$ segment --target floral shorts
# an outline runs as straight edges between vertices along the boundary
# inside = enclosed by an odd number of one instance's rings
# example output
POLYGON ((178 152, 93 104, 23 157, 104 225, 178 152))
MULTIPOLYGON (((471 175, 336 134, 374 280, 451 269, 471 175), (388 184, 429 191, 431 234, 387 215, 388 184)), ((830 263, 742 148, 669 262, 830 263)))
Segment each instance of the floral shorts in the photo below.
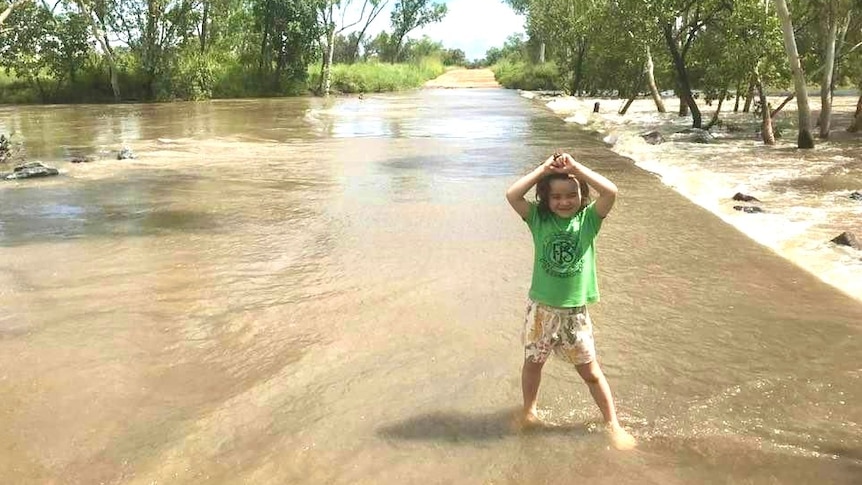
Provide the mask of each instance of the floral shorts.
POLYGON ((535 363, 545 363, 552 350, 561 358, 573 364, 578 365, 589 363, 596 359, 596 353, 591 320, 585 306, 569 308, 557 308, 538 303, 528 299, 523 331, 523 341, 525 348, 525 359, 535 363))

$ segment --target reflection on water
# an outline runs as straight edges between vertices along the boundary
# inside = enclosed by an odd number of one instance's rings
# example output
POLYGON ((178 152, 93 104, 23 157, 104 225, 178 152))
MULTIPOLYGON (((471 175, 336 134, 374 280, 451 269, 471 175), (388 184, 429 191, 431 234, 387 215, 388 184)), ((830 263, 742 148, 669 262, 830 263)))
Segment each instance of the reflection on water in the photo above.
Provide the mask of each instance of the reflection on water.
POLYGON ((3 108, 3 130, 17 130, 31 154, 51 160, 63 171, 59 178, 0 184, 0 448, 0 476, 12 483, 427 483, 569 483, 573 475, 599 483, 811 482, 852 483, 860 474, 861 375, 856 360, 861 306, 758 246, 604 147, 598 139, 565 124, 509 91, 437 91, 328 100, 300 99, 108 106, 3 108), (524 436, 510 430, 509 415, 519 401, 520 322, 532 256, 528 233, 502 199, 506 186, 562 144, 620 185, 622 195, 599 240, 603 301, 594 311, 600 354, 618 397, 623 422, 643 443, 635 454, 609 452, 589 394, 574 370, 553 361, 547 368, 539 406, 554 428, 524 436), (105 150, 132 145, 140 159, 75 165, 62 161, 64 147, 105 150))

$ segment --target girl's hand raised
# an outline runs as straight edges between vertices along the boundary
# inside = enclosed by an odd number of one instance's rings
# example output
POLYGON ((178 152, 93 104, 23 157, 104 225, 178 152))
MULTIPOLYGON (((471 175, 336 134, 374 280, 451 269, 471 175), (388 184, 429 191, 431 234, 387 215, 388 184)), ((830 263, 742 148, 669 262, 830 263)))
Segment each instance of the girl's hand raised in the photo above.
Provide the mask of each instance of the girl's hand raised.
POLYGON ((559 155, 555 154, 548 158, 541 166, 543 174, 548 175, 554 173, 567 173, 565 166, 565 162, 563 157, 559 155))
POLYGON ((577 175, 581 172, 580 168, 581 166, 569 153, 563 153, 555 157, 557 162, 557 163, 563 173, 567 173, 571 175, 577 175))

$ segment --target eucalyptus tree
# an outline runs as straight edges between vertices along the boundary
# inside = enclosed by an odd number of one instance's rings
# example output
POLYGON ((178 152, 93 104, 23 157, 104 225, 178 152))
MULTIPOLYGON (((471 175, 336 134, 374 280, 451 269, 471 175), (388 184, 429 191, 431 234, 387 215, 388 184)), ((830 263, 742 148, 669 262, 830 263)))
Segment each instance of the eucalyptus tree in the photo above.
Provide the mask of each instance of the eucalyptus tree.
POLYGON ((62 12, 55 14, 51 8, 41 3, 25 2, 3 11, 8 14, 4 21, 6 27, 0 36, 0 66, 10 71, 36 89, 42 101, 51 101, 59 88, 74 82, 78 72, 83 69, 92 52, 88 41, 87 26, 85 20, 73 12, 62 12))
POLYGON ((315 57, 315 46, 323 33, 318 17, 320 0, 254 0, 252 16, 259 44, 258 67, 260 78, 272 92, 280 92, 285 82, 290 83, 305 81, 309 64, 315 57))
MULTIPOLYGON (((596 41, 602 31, 601 23, 608 6, 608 0, 530 0, 528 6, 528 21, 532 30, 540 32, 543 39, 549 39, 552 55, 561 71, 570 80, 566 84, 568 93, 579 94, 583 92, 590 64, 588 60, 594 47, 598 45, 596 41)), ((604 48, 602 52, 606 54, 605 58, 612 57, 613 53, 604 48)), ((604 31, 613 38, 613 32, 604 31)), ((614 45, 615 41, 610 41, 610 45, 614 45)))
POLYGON ((723 102, 731 96, 731 90, 735 90, 738 100, 743 88, 753 84, 760 98, 762 119, 761 134, 765 143, 773 144, 771 110, 766 99, 766 90, 769 84, 788 81, 790 76, 785 67, 780 25, 770 8, 770 3, 763 0, 736 0, 733 9, 717 18, 710 28, 701 34, 701 42, 691 50, 691 67, 700 72, 698 81, 707 101, 719 101, 708 128, 718 122, 723 102))
POLYGON ((631 5, 625 1, 611 1, 605 14, 606 19, 601 30, 608 39, 600 44, 611 46, 623 56, 622 63, 633 63, 640 72, 635 83, 632 88, 629 104, 633 101, 633 97, 639 94, 645 79, 649 91, 658 112, 665 113, 666 109, 660 94, 655 77, 655 63, 652 48, 662 46, 662 41, 652 19, 630 14, 631 5))
POLYGON ((388 0, 357 0, 356 5, 353 0, 320 0, 317 7, 317 15, 320 28, 324 35, 321 43, 324 48, 324 52, 321 69, 322 71, 320 91, 325 96, 329 95, 331 86, 331 70, 336 44, 336 38, 345 31, 363 23, 360 35, 356 39, 357 47, 368 27, 387 4, 388 0), (361 8, 356 16, 356 8, 361 1, 361 8))
POLYGON ((785 0, 774 0, 777 13, 781 23, 785 48, 793 77, 797 102, 799 133, 797 139, 797 147, 803 149, 809 149, 814 147, 814 141, 811 133, 810 112, 805 75, 801 65, 790 13, 785 0))
POLYGON ((107 62, 109 67, 110 82, 115 101, 119 102, 121 97, 121 91, 118 78, 118 69, 114 54, 108 42, 107 36, 102 26, 93 15, 88 0, 75 0, 82 14, 87 20, 92 30, 92 35, 100 45, 102 50, 102 54, 107 62))
POLYGON ((818 70, 821 74, 820 86, 821 110, 818 123, 820 137, 824 139, 829 137, 835 79, 840 73, 841 57, 854 48, 845 49, 848 32, 853 38, 853 31, 860 31, 860 18, 862 18, 862 0, 815 0, 813 10, 816 17, 816 38, 817 57, 820 65, 818 70))
POLYGON ((401 57, 404 40, 408 33, 429 24, 441 21, 445 16, 448 10, 446 4, 433 2, 432 0, 396 0, 390 19, 392 33, 390 38, 391 46, 391 56, 389 60, 397 63, 401 57))
MULTIPOLYGON (((390 0, 375 0, 370 3, 370 11, 362 25, 362 27, 351 40, 350 46, 351 50, 349 62, 351 63, 355 62, 359 55, 359 49, 366 34, 369 27, 389 3, 390 0)), ((362 10, 364 10, 366 5, 364 5, 362 10)))
POLYGON ((170 92, 171 67, 180 46, 193 38, 195 13, 193 0, 99 0, 103 4, 98 8, 105 14, 105 22, 121 43, 126 45, 138 62, 145 96, 149 99, 162 97, 170 92))
POLYGON ((680 115, 687 106, 692 116, 692 127, 702 128, 702 115, 693 95, 687 56, 695 43, 719 18, 732 10, 733 4, 730 0, 656 0, 647 2, 632 2, 633 10, 640 10, 647 18, 655 19, 671 58, 676 77, 678 92, 681 104, 680 115))
POLYGON ((221 55, 236 55, 245 47, 248 37, 247 29, 252 22, 251 10, 247 0, 198 0, 192 7, 196 13, 194 17, 196 34, 198 41, 197 48, 201 54, 207 54, 214 51, 221 55))
POLYGON ((6 7, 0 14, 0 30, 2 30, 2 26, 14 10, 16 8, 28 2, 30 2, 33 0, 12 0, 5 2, 7 3, 6 7))

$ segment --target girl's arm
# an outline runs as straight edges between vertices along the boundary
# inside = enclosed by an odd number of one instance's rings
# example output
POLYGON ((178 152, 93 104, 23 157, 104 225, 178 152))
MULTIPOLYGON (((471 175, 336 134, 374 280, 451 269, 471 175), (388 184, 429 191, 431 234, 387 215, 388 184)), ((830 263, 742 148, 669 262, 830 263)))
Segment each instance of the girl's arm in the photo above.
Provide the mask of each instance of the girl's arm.
POLYGON ((514 210, 525 220, 529 214, 529 204, 524 198, 528 191, 544 177, 549 174, 564 171, 562 159, 556 159, 552 156, 539 166, 510 186, 506 193, 507 200, 514 210))
POLYGON ((599 196, 595 202, 596 211, 599 217, 605 218, 613 207, 618 191, 617 186, 607 178, 593 171, 582 164, 576 161, 568 154, 563 154, 561 158, 565 170, 579 179, 586 181, 588 185, 597 191, 599 196))

